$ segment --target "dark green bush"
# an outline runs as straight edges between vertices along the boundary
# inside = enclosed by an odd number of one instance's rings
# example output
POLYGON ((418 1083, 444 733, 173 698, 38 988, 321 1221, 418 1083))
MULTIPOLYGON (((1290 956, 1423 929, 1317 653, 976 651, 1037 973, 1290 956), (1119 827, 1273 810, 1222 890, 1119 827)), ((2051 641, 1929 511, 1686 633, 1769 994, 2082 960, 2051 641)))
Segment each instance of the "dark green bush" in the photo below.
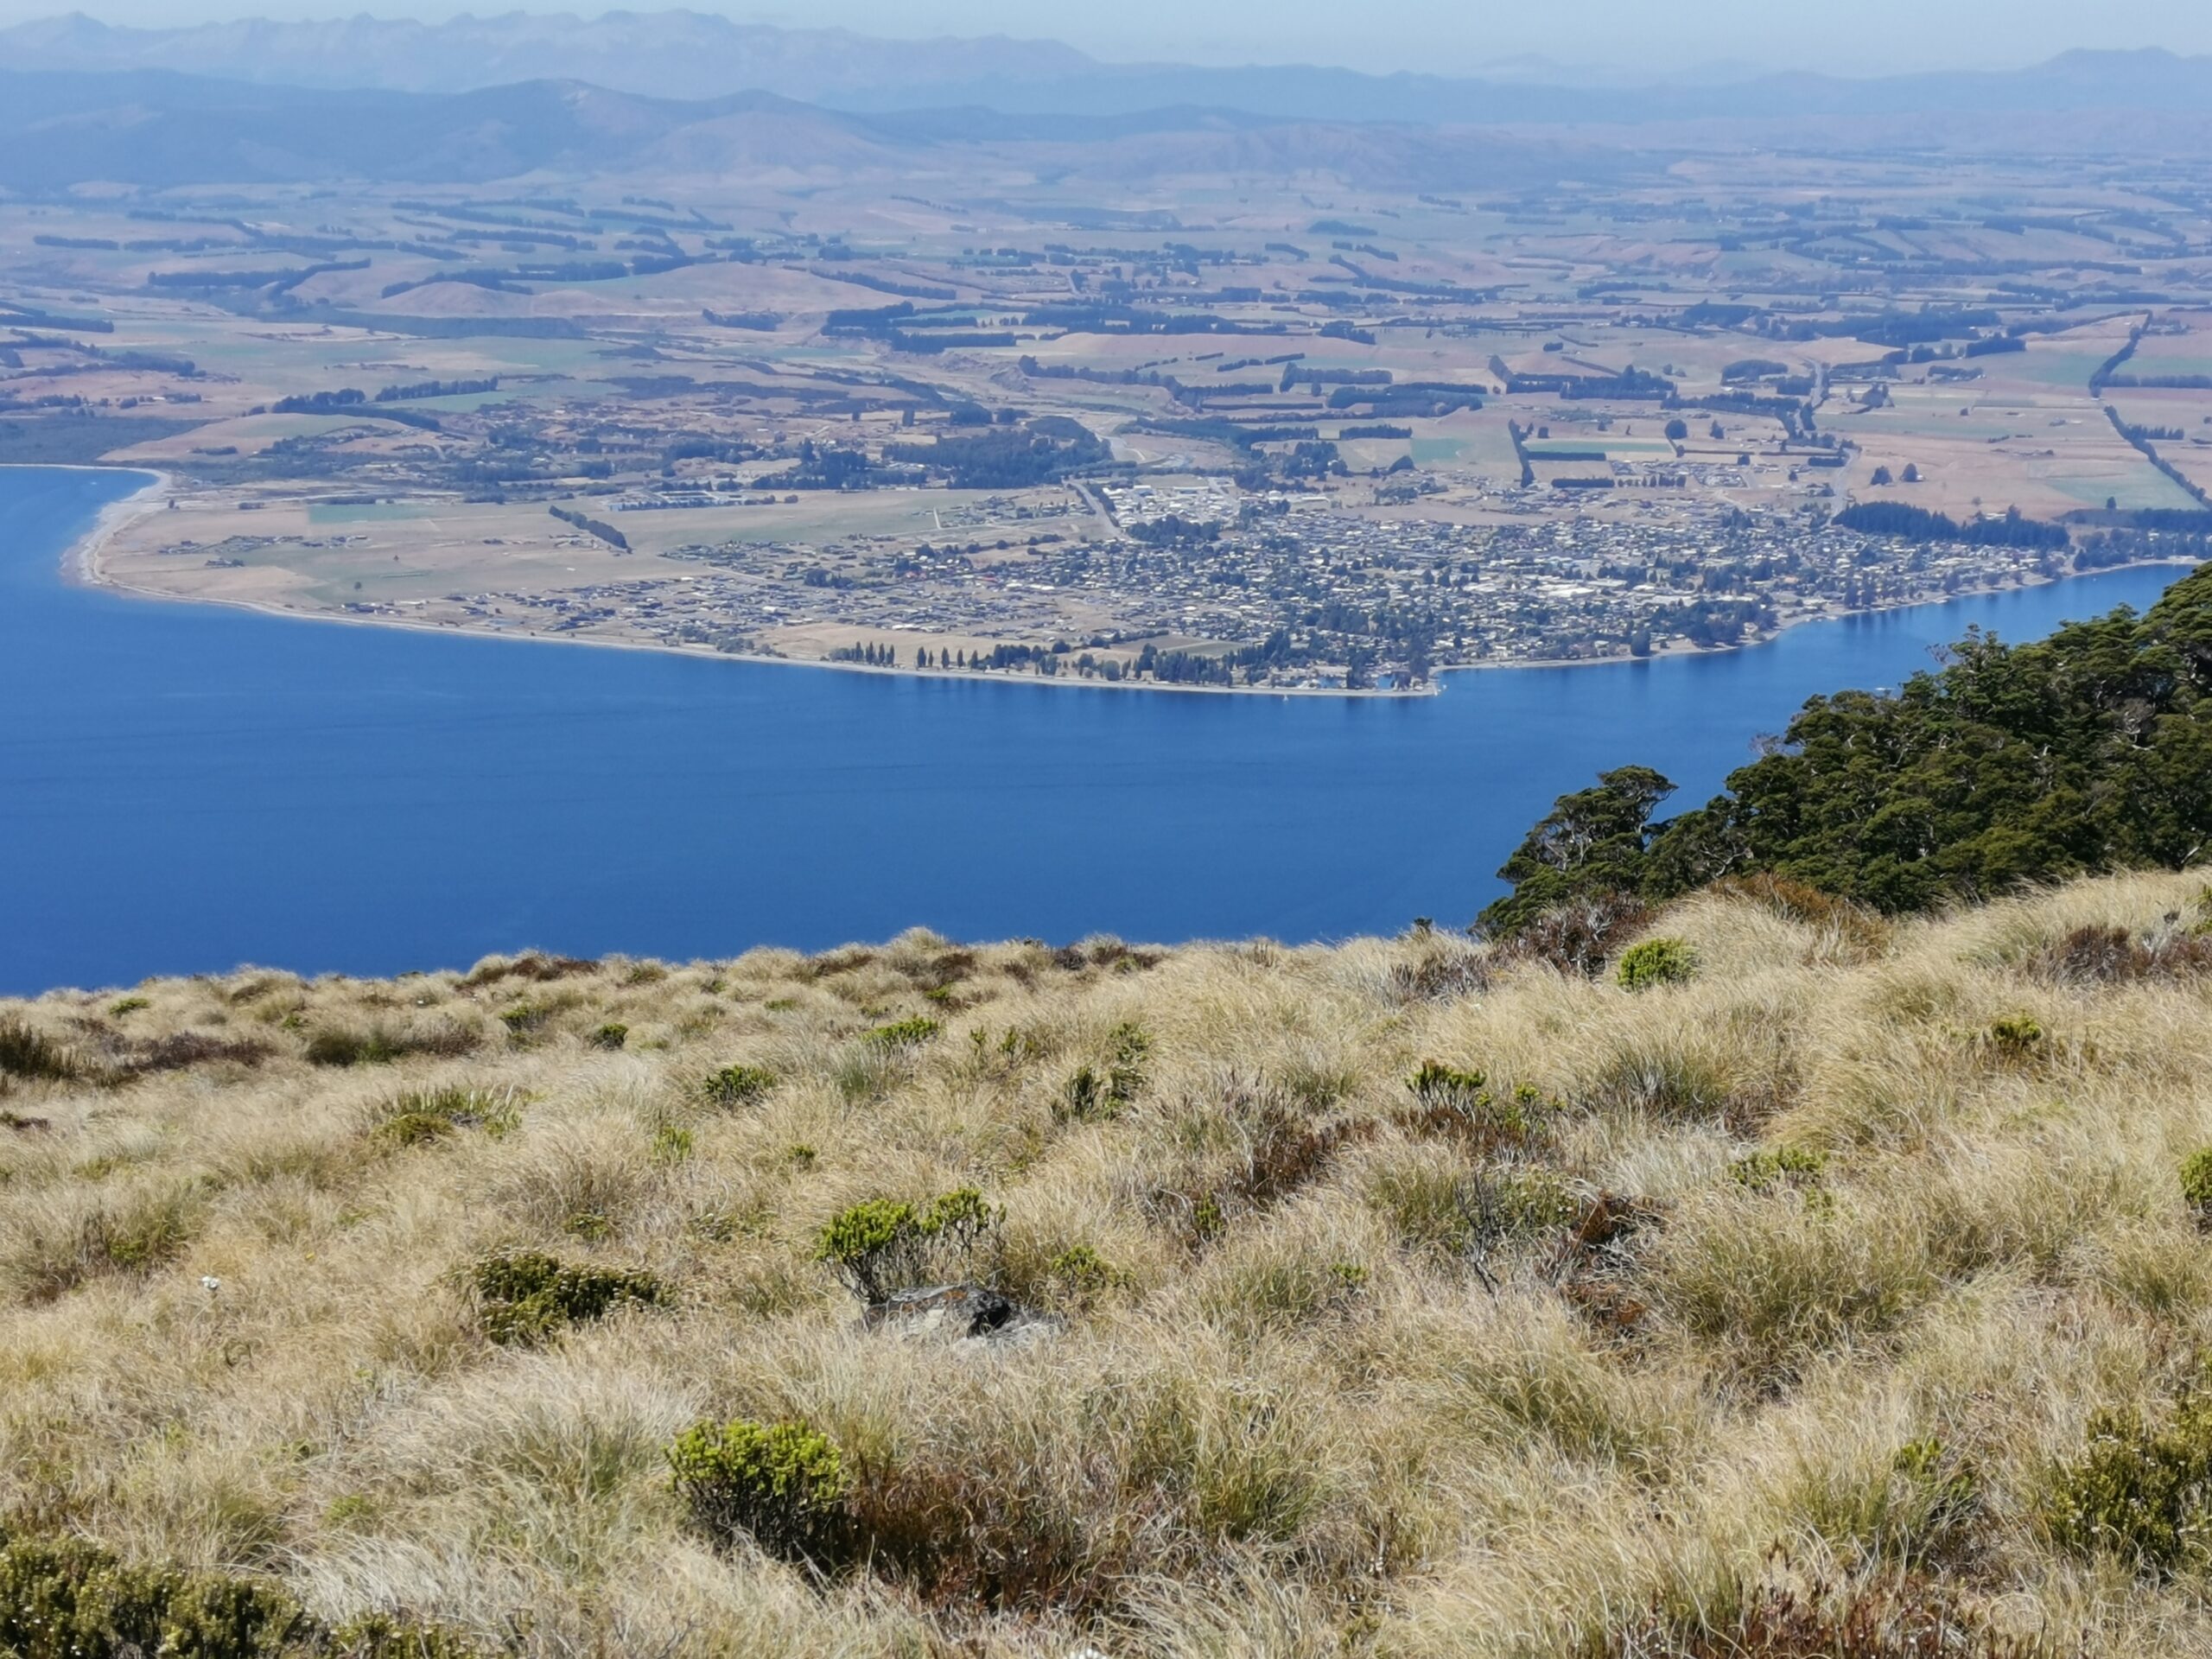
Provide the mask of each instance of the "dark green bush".
POLYGON ((1673 938, 1652 938, 1637 943, 1623 953, 1618 969, 1618 982, 1627 990, 1637 992, 1659 986, 1687 982, 1694 977, 1697 968, 1696 954, 1686 942, 1673 938))
POLYGON ((308 1623, 296 1604, 272 1586, 238 1577, 124 1566, 105 1552, 83 1542, 33 1543, 25 1541, 0 1551, 0 1650, 14 1659, 77 1659, 136 1651, 179 1659, 251 1659, 289 1651, 309 1632, 308 1623))
POLYGON ((1425 1102, 1469 1100, 1486 1090, 1487 1075, 1480 1071, 1461 1071, 1433 1059, 1425 1061, 1408 1080, 1409 1088, 1425 1102))
POLYGON ((502 1344, 530 1345, 547 1339, 568 1325, 598 1319, 619 1305, 664 1306, 670 1298, 665 1287, 650 1273, 562 1262, 543 1253, 520 1251, 491 1256, 477 1264, 473 1276, 480 1304, 480 1323, 487 1338, 502 1344))
POLYGON ((607 1051, 618 1051, 625 1048, 629 1030, 627 1026, 620 1022, 608 1022, 601 1026, 593 1033, 589 1040, 592 1046, 607 1051))
POLYGON ((2184 1394, 2164 1427, 2153 1429, 2134 1411, 2104 1413, 2092 1420, 2083 1451, 2053 1471, 2044 1506, 2044 1519, 2056 1541, 2082 1554, 2109 1554, 2132 1564, 2139 1573, 2162 1578, 2212 1560, 2212 1395, 2193 1391, 2184 1394))
POLYGON ((773 1074, 763 1069, 746 1065, 734 1065, 724 1067, 709 1076, 702 1085, 702 1092, 711 1103, 726 1108, 737 1108, 752 1105, 767 1095, 779 1081, 773 1074))
POLYGON ((825 1436, 801 1422, 767 1424, 742 1419, 724 1424, 700 1423, 679 1436, 667 1450, 674 1488, 685 1503, 695 1525, 710 1539, 725 1544, 745 1534, 772 1555, 828 1567, 843 1554, 850 1530, 845 1503, 848 1490, 841 1454, 825 1436))

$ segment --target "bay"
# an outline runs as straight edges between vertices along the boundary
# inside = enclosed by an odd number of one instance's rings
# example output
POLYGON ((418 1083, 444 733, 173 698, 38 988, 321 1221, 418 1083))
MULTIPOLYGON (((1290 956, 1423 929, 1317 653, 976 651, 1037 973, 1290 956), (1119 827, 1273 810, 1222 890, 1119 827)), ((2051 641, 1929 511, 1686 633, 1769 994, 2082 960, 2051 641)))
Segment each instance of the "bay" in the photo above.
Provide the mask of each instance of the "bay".
POLYGON ((1492 871, 1556 796, 1618 763, 1656 765, 1701 801, 1811 694, 1898 683, 1974 623, 2018 640, 2119 605, 2148 606, 2181 572, 2150 568, 1801 627, 1749 651, 1610 665, 1456 673, 1436 698, 1385 700, 1205 696, 873 675, 319 622, 126 596, 65 583, 60 560, 101 509, 146 481, 125 472, 0 467, 0 993, 257 964, 368 975, 456 965, 530 945, 579 956, 726 957, 759 943, 814 949, 926 925, 957 938, 1331 938, 1401 928, 1418 914, 1460 924, 1502 889, 1492 871))

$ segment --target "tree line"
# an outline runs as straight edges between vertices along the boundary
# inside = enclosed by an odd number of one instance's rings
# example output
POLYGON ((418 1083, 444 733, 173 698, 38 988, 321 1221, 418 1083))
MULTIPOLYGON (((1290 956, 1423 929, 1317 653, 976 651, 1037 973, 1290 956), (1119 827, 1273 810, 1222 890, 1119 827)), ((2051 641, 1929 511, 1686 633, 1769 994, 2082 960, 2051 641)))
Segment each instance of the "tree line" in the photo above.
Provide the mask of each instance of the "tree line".
POLYGON ((1894 913, 1990 897, 2022 884, 2129 867, 2184 868, 2212 846, 2212 566, 2188 574, 2143 616, 2124 607, 2022 646, 1971 631, 1939 671, 1917 674, 1893 696, 1853 690, 1809 700, 1768 753, 1730 775, 1721 795, 1678 817, 1654 821, 1675 785, 1655 769, 1634 764, 1602 773, 1595 786, 1561 797, 1498 871, 1514 890, 1483 912, 1482 927, 1510 935, 1564 904, 1614 895, 1660 903, 1725 877, 1771 873, 1894 913))

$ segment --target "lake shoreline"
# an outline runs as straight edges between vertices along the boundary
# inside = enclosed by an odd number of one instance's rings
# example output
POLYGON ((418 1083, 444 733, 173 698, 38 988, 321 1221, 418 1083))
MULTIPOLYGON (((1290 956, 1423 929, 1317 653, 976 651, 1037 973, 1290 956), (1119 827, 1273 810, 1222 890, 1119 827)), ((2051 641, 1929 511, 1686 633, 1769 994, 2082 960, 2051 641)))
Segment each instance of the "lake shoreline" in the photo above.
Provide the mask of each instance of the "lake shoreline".
MULTIPOLYGON (((1561 794, 1613 766, 1649 764, 1702 800, 1812 696, 1904 681, 1974 623, 2022 641, 2123 603, 2147 609, 2175 580, 2171 569, 2119 571, 1840 626, 1791 628, 1766 649, 1660 658, 1628 674, 1468 676, 1445 696, 1390 704, 1147 697, 1048 698, 896 680, 720 671, 665 652, 501 652, 440 646, 429 630, 274 628, 238 607, 118 602, 129 594, 62 580, 65 553, 99 542, 95 524, 162 504, 156 480, 0 470, 0 697, 16 716, 0 733, 0 765, 21 785, 0 817, 0 988, 113 983, 251 963, 300 973, 385 974, 537 945, 556 956, 721 959, 760 943, 817 950, 926 923, 950 938, 1322 939, 1395 932, 1413 916, 1470 916, 1500 889, 1489 872, 1561 794)), ((99 559, 109 568, 147 532, 143 522, 99 559)))
MULTIPOLYGON (((104 508, 87 531, 62 555, 63 578, 72 583, 133 597, 182 604, 220 607, 284 619, 379 626, 430 635, 651 652, 690 658, 836 671, 848 673, 1056 688, 1255 697, 1407 701, 1437 696, 1447 689, 1443 676, 1491 671, 1620 666, 1681 657, 1717 657, 1768 646, 1804 624, 1902 612, 2047 586, 2113 571, 2164 566, 2193 569, 2194 562, 2178 558, 2137 560, 2100 569, 1970 588, 1937 597, 1884 604, 1853 612, 1809 613, 1793 617, 1770 633, 1724 646, 1671 644, 1643 657, 1537 658, 1448 665, 1436 669, 1429 683, 1419 687, 1351 690, 1345 688, 1195 685, 959 669, 924 670, 645 641, 524 632, 323 609, 299 609, 255 601, 197 597, 124 582, 102 567, 99 553, 125 525, 156 510, 152 499, 170 486, 170 474, 155 470, 143 487, 104 508)), ((133 474, 144 468, 73 464, 46 469, 133 474)))

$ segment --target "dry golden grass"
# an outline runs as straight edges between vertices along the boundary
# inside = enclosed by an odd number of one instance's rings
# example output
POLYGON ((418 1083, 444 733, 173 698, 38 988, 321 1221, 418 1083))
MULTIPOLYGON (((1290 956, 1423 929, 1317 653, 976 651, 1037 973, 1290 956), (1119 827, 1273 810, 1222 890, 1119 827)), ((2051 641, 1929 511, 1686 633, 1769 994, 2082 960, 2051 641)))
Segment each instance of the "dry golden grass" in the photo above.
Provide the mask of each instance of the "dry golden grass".
POLYGON ((2 1006, 74 1075, 6 1079, 0 1118, 0 1534, 92 1538, 131 1560, 272 1574, 327 1619, 404 1611, 530 1655, 1564 1656, 1735 1629, 1766 1586, 1818 1584, 1832 1597, 1929 1587, 1960 1625, 2110 1654, 2212 1652, 2212 1601, 2197 1575, 2159 1584, 2052 1542, 2041 1498, 2101 1408, 2164 1408, 2212 1335, 2212 1261, 2176 1173, 2212 1135, 2212 979, 2187 971, 2084 984, 2038 965, 2077 927, 2151 931, 2201 901, 2202 879, 2143 876, 2092 882, 1928 923, 1803 915, 1748 893, 1699 897, 1654 924, 1694 949, 1697 978, 1635 995, 1429 934, 1326 948, 957 948, 924 934, 810 959, 778 951, 690 966, 524 961, 378 982, 246 973, 2 1006), (812 1423, 865 1475, 876 1564, 827 1577, 687 1531, 664 1450, 690 1423, 739 1417, 812 1423), (1021 1345, 944 1342, 863 1329, 815 1242, 844 1206, 969 1186, 1005 1211, 980 1270, 1065 1325, 1021 1345), (473 1264, 515 1248, 656 1274, 673 1294, 527 1345, 488 1341, 472 1298, 473 1264), (1408 1079, 1426 1059, 1488 1077, 1489 1103, 1418 1097, 1408 1079), (734 1064, 773 1075, 764 1096, 722 1106, 702 1085, 734 1064), (1961 1503, 1898 1454, 1930 1440, 1973 1493, 1961 1503), (923 1014, 943 1025, 924 1043, 870 1041, 870 1029, 923 1014), (336 1033, 380 1059, 316 1065, 336 1033))

